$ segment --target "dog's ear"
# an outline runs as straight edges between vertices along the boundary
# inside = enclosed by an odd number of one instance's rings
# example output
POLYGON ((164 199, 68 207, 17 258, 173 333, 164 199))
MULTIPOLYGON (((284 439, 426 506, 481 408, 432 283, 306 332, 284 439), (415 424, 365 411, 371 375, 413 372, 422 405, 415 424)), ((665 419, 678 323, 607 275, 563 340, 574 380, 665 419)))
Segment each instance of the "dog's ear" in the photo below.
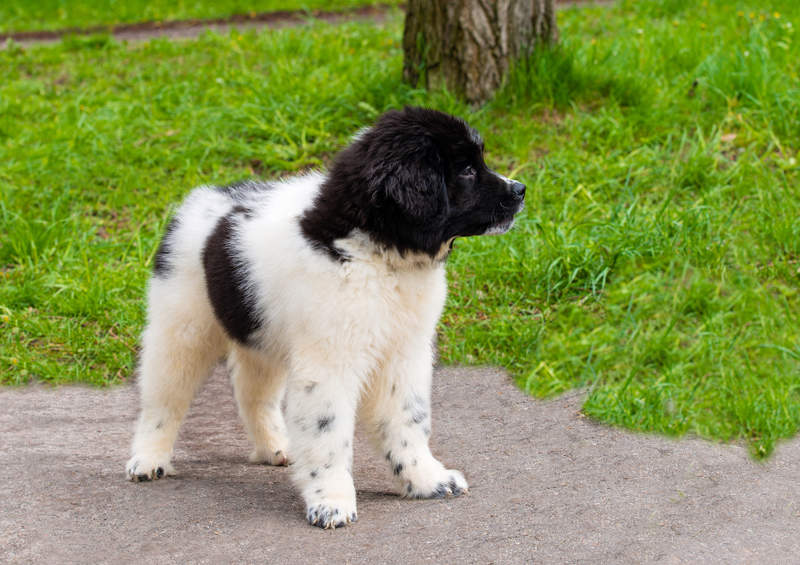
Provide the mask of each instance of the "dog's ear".
POLYGON ((411 219, 418 221, 427 221, 440 215, 445 211, 448 205, 444 164, 438 150, 432 140, 424 136, 416 136, 412 139, 404 139, 402 144, 388 149, 386 158, 377 161, 378 165, 371 175, 373 194, 380 195, 394 203, 411 219))

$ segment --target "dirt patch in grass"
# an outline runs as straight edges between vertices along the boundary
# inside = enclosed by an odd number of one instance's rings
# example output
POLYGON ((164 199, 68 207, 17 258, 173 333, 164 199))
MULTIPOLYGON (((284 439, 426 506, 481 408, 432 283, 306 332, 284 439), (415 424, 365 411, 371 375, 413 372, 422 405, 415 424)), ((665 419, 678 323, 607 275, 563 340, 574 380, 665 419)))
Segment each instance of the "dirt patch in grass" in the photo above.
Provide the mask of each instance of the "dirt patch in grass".
MULTIPOLYGON (((256 13, 236 14, 227 17, 207 19, 192 19, 172 21, 147 21, 124 24, 66 28, 58 30, 40 30, 0 33, 0 49, 6 48, 9 39, 22 46, 59 41, 63 36, 109 33, 119 40, 140 41, 160 37, 175 39, 192 38, 207 30, 226 32, 234 27, 240 29, 263 28, 277 29, 285 27, 301 25, 310 18, 336 23, 354 20, 371 20, 381 23, 394 8, 404 9, 405 5, 376 4, 335 11, 319 10, 286 10, 256 13)), ((578 4, 611 4, 606 0, 555 0, 560 7, 567 7, 578 4)))
POLYGON ((235 14, 224 18, 204 19, 192 19, 176 21, 148 21, 125 24, 67 28, 59 30, 35 30, 0 34, 0 41, 12 40, 21 43, 55 41, 66 35, 80 34, 109 33, 122 40, 142 40, 157 37, 182 38, 192 37, 207 29, 223 31, 233 27, 262 27, 277 28, 301 24, 309 18, 332 22, 355 19, 373 19, 380 22, 394 6, 386 4, 377 4, 336 11, 312 10, 286 10, 262 13, 235 14))

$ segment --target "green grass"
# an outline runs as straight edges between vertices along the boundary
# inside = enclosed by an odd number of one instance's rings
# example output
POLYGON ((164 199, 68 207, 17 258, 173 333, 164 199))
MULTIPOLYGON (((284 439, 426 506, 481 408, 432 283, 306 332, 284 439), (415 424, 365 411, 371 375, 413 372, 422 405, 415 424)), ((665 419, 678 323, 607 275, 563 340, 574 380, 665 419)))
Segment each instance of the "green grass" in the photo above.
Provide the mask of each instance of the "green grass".
POLYGON ((400 16, 377 28, 366 24, 322 25, 258 34, 205 35, 193 42, 122 45, 105 38, 72 39, 57 46, 0 53, 0 192, 0 329, 0 379, 9 385, 28 381, 116 383, 130 376, 143 318, 143 292, 159 235, 175 203, 195 184, 231 181, 255 173, 269 177, 325 163, 350 134, 385 109, 409 103, 429 105, 467 117, 485 135, 489 164, 529 185, 527 203, 516 228, 508 236, 459 240, 449 263, 451 293, 441 326, 440 355, 446 363, 499 364, 508 368, 524 389, 542 397, 583 385, 589 390, 584 411, 601 421, 640 430, 746 441, 760 458, 800 426, 800 165, 800 49, 795 29, 800 23, 800 7, 788 0, 773 3, 665 0, 561 11, 562 46, 517 65, 504 90, 486 107, 472 111, 445 93, 429 93, 401 84, 400 16))
MULTIPOLYGON (((281 10, 337 10, 357 6, 375 4, 376 0, 164 0, 93 0, 89 1, 69 0, 3 0, 0 4, 0 33, 39 30, 55 30, 65 28, 79 28, 148 21, 166 21, 198 18, 202 19, 221 18, 237 14, 251 14, 281 10)), ((382 0, 381 3, 397 4, 400 0, 382 0)))

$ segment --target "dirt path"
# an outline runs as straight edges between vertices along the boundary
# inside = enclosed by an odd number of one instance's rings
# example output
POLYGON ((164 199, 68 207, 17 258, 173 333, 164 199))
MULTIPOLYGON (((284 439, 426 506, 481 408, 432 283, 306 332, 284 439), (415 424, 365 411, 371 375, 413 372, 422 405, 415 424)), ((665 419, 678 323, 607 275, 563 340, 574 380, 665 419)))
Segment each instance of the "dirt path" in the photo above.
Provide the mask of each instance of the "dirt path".
POLYGON ((625 563, 629 562, 684 563, 792 563, 800 552, 800 441, 785 443, 765 465, 752 462, 743 447, 692 440, 675 441, 607 428, 580 416, 581 393, 572 393, 550 402, 535 401, 515 388, 503 373, 489 369, 445 369, 437 371, 434 392, 434 452, 445 462, 463 470, 472 487, 469 496, 443 501, 404 501, 387 492, 392 480, 384 462, 360 439, 356 443, 355 473, 360 521, 344 529, 323 532, 304 523, 302 503, 289 485, 286 469, 247 464, 248 442, 237 419, 226 376, 218 370, 193 407, 176 449, 177 477, 145 484, 128 483, 122 476, 136 408, 135 392, 130 385, 103 391, 79 387, 0 389, 0 561, 13 563, 166 562, 389 563, 625 563))
POLYGON ((335 23, 354 20, 367 20, 382 21, 394 7, 387 5, 379 4, 338 11, 325 11, 321 10, 307 11, 298 10, 234 15, 226 18, 206 19, 193 19, 176 21, 156 22, 150 21, 110 26, 97 26, 86 28, 72 28, 49 31, 29 31, 0 34, 0 43, 10 38, 21 45, 47 43, 60 41, 63 35, 73 34, 109 33, 119 40, 139 41, 160 37, 168 37, 172 39, 185 39, 195 37, 208 30, 226 32, 234 27, 238 29, 263 28, 277 29, 283 27, 300 25, 312 18, 335 23))
MULTIPOLYGON (((97 26, 86 28, 72 28, 49 31, 31 31, 0 33, 0 49, 4 49, 9 38, 22 47, 59 42, 64 35, 75 34, 110 33, 116 39, 122 41, 142 41, 159 37, 168 37, 172 39, 191 39, 209 30, 224 34, 235 28, 241 30, 266 28, 271 29, 302 25, 310 19, 322 20, 331 23, 371 20, 378 23, 383 21, 397 8, 393 5, 377 4, 336 11, 313 10, 309 12, 300 10, 233 15, 229 17, 203 20, 197 19, 161 22, 141 22, 111 26, 97 26)), ((609 0, 556 0, 560 8, 583 4, 610 4, 609 0)))

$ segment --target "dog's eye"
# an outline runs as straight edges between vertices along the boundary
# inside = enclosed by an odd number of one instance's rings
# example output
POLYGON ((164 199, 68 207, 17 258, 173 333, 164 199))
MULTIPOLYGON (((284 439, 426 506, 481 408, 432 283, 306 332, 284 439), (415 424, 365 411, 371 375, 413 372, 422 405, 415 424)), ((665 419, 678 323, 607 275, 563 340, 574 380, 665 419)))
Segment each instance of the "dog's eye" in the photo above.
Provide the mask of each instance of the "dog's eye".
POLYGON ((471 166, 466 166, 462 171, 459 176, 467 178, 471 178, 475 176, 477 174, 476 173, 475 169, 471 166))

